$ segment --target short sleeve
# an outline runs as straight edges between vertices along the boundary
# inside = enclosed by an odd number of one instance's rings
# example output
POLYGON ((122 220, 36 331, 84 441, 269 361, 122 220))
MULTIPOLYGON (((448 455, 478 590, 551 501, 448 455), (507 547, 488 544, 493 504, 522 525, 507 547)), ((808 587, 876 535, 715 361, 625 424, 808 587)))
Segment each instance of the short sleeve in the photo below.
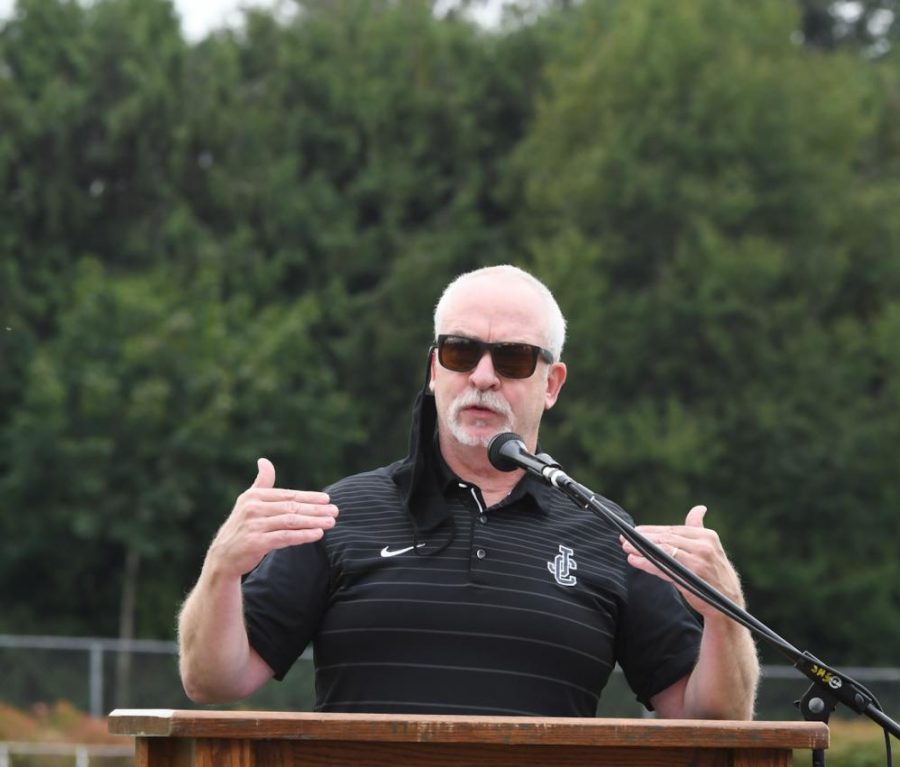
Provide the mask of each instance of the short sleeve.
POLYGON ((244 617, 251 646, 273 670, 276 679, 281 680, 312 639, 318 628, 329 590, 329 570, 327 553, 322 542, 288 547, 270 552, 251 573, 247 575, 242 585, 244 617))
POLYGON ((635 568, 628 568, 628 594, 621 621, 617 630, 617 658, 633 691, 640 702, 652 710, 651 698, 691 672, 698 658, 702 628, 700 622, 685 604, 672 584, 635 568))

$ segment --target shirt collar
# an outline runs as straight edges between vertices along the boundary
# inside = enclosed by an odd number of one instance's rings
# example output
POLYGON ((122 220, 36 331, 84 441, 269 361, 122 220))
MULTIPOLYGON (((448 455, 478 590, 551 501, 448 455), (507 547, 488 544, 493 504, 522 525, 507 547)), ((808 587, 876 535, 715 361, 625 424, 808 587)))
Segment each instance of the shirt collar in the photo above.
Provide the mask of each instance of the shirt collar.
MULTIPOLYGON (((553 490, 534 476, 526 473, 515 486, 508 496, 500 502, 497 506, 505 506, 521 500, 530 507, 544 514, 552 501, 553 490)), ((444 497, 448 498, 461 483, 468 485, 474 484, 464 480, 455 474, 449 466, 440 451, 437 433, 435 433, 432 454, 435 458, 433 468, 437 485, 444 497)))

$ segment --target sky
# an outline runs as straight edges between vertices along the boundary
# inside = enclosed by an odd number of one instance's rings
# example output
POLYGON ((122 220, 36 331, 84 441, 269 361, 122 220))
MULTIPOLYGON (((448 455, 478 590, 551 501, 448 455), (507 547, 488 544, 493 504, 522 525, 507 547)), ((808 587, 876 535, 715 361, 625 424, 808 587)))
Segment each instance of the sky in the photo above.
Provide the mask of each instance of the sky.
MULTIPOLYGON (((186 37, 191 40, 197 40, 203 37, 210 31, 227 24, 232 24, 240 19, 240 7, 271 7, 274 0, 175 0, 175 5, 182 19, 182 24, 186 37)), ((15 0, 0 0, 0 22, 9 17, 15 4, 15 0)))
POLYGON ((274 4, 269 0, 175 0, 175 5, 182 19, 182 25, 185 35, 189 40, 193 41, 203 38, 208 32, 226 25, 232 25, 240 21, 241 16, 240 9, 250 7, 270 7, 274 4))
MULTIPOLYGON (((239 22, 241 17, 240 9, 250 7, 273 7, 278 0, 173 0, 182 21, 183 30, 187 39, 193 42, 201 39, 211 31, 226 25, 233 25, 239 22)), ((503 0, 483 0, 474 15, 482 23, 490 24, 498 18, 503 0)), ((0 0, 0 23, 9 16, 15 4, 15 0, 0 0)), ((444 0, 440 5, 453 5, 453 0, 444 0)))

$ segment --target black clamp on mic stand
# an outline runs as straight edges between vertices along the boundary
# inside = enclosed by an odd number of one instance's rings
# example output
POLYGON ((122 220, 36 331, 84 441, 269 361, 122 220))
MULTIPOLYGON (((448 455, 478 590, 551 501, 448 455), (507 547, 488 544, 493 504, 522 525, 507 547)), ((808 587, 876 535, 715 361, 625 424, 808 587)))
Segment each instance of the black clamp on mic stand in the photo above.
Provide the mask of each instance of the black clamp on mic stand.
MULTIPOLYGON (((530 454, 519 436, 511 432, 496 435, 488 445, 488 456, 492 466, 501 471, 524 469, 560 491, 581 507, 599 514, 641 553, 680 586, 745 627, 755 636, 769 643, 789 659, 794 666, 812 682, 805 694, 795 703, 806 720, 826 723, 839 702, 876 722, 884 731, 889 766, 891 762, 890 734, 900 740, 900 725, 884 713, 874 696, 863 685, 824 663, 808 652, 801 651, 724 595, 638 532, 630 523, 624 520, 610 502, 569 477, 547 453, 530 454)), ((816 749, 813 753, 813 766, 818 767, 825 765, 824 750, 816 749)))

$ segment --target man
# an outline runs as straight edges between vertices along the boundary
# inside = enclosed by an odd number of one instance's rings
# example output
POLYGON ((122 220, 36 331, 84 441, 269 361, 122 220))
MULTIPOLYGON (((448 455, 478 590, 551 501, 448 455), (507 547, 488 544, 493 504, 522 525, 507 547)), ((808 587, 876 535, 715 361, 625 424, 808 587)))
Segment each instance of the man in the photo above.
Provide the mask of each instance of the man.
MULTIPOLYGON (((409 456, 389 466, 339 481, 326 494, 275 488, 274 466, 262 458, 254 485, 241 495, 210 547, 197 584, 183 607, 179 624, 182 680, 189 697, 199 702, 226 702, 246 696, 274 676, 280 680, 310 641, 314 643, 319 711, 591 716, 611 670, 618 661, 638 698, 665 718, 751 718, 759 667, 750 633, 691 597, 686 598, 703 619, 702 626, 684 606, 674 587, 600 519, 522 471, 498 472, 487 459, 486 445, 495 434, 513 430, 535 452, 542 413, 554 405, 568 373, 561 357, 566 325, 553 296, 537 279, 513 266, 498 266, 467 273, 449 285, 435 310, 435 345, 430 352, 428 385, 416 400, 409 456)), ((704 507, 694 507, 683 526, 646 526, 638 529, 734 601, 743 603, 739 581, 714 532, 703 527, 704 507)))

